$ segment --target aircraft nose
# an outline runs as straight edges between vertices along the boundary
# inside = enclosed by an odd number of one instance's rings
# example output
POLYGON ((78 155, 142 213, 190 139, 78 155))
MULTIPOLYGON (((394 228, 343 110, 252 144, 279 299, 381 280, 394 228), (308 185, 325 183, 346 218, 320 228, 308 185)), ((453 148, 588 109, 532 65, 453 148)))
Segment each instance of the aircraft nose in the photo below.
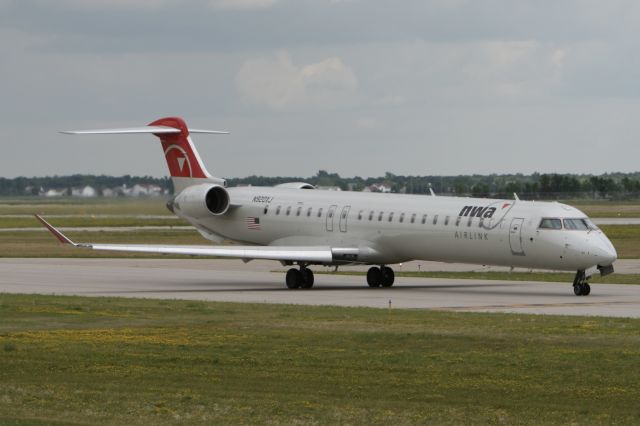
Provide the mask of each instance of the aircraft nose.
POLYGON ((608 238, 603 234, 595 241, 596 245, 593 252, 598 259, 597 263, 600 265, 605 266, 611 265, 617 258, 617 253, 615 248, 608 238))

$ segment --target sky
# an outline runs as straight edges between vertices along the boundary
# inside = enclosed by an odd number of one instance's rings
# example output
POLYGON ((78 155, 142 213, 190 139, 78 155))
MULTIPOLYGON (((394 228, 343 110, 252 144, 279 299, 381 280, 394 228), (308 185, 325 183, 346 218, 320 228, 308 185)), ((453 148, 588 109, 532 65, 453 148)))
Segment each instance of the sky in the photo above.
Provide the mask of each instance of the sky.
POLYGON ((182 116, 191 127, 231 131, 229 135, 194 135, 194 141, 209 171, 219 177, 268 176, 312 176, 320 169, 346 176, 439 175, 506 173, 593 173, 638 171, 640 122, 640 2, 633 0, 199 0, 0 0, 0 120, 1 138, 0 177, 89 174, 166 176, 167 170, 159 143, 151 135, 119 136, 71 136, 59 134, 59 130, 141 126, 164 116, 182 116))

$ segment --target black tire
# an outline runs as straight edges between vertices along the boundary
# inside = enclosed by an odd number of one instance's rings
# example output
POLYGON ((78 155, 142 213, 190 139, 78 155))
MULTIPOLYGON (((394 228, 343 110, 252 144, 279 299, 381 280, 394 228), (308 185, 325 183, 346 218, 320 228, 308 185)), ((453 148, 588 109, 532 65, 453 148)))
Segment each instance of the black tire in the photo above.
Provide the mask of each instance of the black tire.
POLYGON ((582 285, 580 284, 574 284, 573 288, 574 290, 574 294, 577 296, 581 296, 582 294, 582 285))
POLYGON ((381 284, 382 277, 382 273, 380 269, 377 267, 372 267, 368 270, 367 275, 367 282, 370 287, 379 287, 381 284))
POLYGON ((393 269, 388 267, 382 267, 381 270, 381 283, 382 287, 390 287, 392 286, 394 282, 395 276, 393 269))
POLYGON ((583 285, 583 290, 582 295, 586 296, 590 294, 590 291, 591 289, 589 284, 585 282, 583 285))
POLYGON ((286 278, 286 284, 289 289, 296 289, 300 287, 302 280, 302 276, 299 270, 292 268, 287 271, 286 278))
POLYGON ((308 289, 312 288, 314 283, 314 275, 312 271, 310 269, 306 268, 302 268, 300 271, 301 281, 301 288, 308 289))

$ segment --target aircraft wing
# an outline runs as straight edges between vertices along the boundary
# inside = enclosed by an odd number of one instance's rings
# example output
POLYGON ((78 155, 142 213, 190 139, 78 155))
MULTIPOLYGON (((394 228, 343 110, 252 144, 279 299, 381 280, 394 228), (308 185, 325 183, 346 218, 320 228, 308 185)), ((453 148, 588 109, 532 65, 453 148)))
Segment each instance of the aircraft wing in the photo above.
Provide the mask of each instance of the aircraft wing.
POLYGON ((176 245, 115 244, 89 243, 75 243, 60 231, 49 223, 39 215, 35 215, 36 219, 40 221, 61 243, 67 244, 77 247, 98 250, 165 254, 174 254, 219 257, 234 258, 246 260, 261 259, 287 261, 330 263, 333 259, 333 253, 331 247, 327 246, 223 246, 204 245, 200 246, 176 245))

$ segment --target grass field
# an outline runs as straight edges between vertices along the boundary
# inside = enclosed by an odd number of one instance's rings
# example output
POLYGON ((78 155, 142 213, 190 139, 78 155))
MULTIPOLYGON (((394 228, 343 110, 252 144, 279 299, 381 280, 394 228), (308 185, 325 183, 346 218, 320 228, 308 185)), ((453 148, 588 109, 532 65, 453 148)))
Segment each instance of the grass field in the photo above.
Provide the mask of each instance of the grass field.
POLYGON ((158 198, 93 198, 89 199, 73 198, 38 198, 0 198, 0 215, 31 215, 35 213, 44 215, 57 214, 91 215, 106 214, 133 215, 163 215, 172 216, 171 212, 166 208, 166 200, 158 198))
POLYGON ((0 295, 0 423, 26 424, 51 423, 179 424, 200 423, 225 424, 594 424, 638 424, 640 420, 640 368, 640 320, 624 319, 486 314, 277 305, 261 305, 127 299, 0 295))
POLYGON ((635 218, 640 217, 640 202, 636 201, 603 201, 581 200, 562 201, 579 209, 585 213, 590 217, 595 218, 599 218, 606 217, 611 218, 615 217, 628 218, 635 218))
POLYGON ((612 242, 618 253, 618 258, 640 258, 640 225, 604 225, 600 227, 612 242))
MULTIPOLYGON (((84 216, 62 217, 47 218, 45 214, 48 221, 54 222, 56 227, 130 227, 153 226, 187 226, 189 223, 175 216, 172 217, 168 216, 165 218, 155 217, 145 218, 133 216, 110 216, 106 217, 100 216, 84 216)), ((0 216, 0 229, 5 228, 39 228, 43 226, 33 217, 24 217, 0 216)))
MULTIPOLYGON (((161 257, 180 258, 185 256, 168 256, 138 253, 103 252, 84 249, 80 249, 61 244, 48 232, 36 231, 0 232, 0 257, 37 257, 112 258, 156 258, 161 257)), ((98 232, 71 232, 65 233, 68 237, 77 242, 112 243, 167 244, 206 245, 210 243, 194 230, 140 230, 128 232, 114 232, 110 231, 98 232)))

